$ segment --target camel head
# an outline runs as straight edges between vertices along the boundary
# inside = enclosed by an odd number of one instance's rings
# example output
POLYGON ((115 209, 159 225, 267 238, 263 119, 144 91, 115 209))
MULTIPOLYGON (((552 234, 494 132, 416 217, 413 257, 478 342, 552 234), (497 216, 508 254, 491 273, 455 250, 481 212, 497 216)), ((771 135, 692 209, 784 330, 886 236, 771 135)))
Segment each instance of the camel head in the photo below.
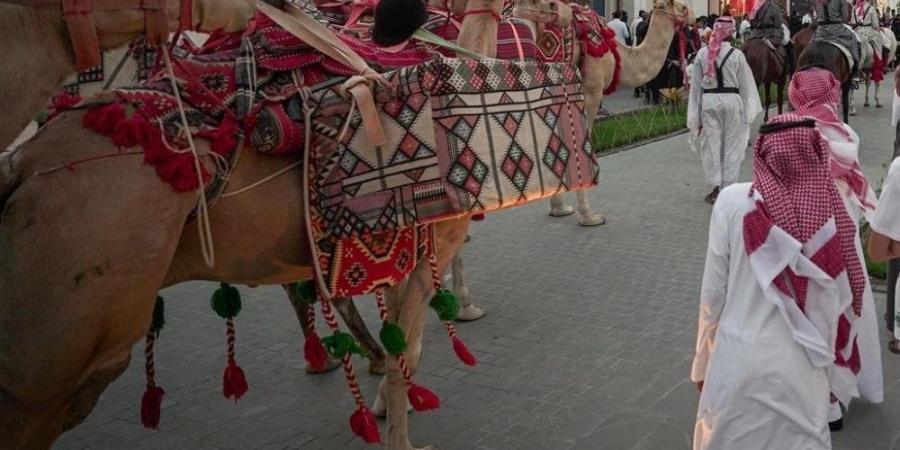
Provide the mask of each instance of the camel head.
POLYGON ((677 0, 656 0, 654 4, 653 12, 659 11, 664 14, 667 14, 680 21, 685 25, 692 25, 695 20, 694 14, 687 5, 677 0))

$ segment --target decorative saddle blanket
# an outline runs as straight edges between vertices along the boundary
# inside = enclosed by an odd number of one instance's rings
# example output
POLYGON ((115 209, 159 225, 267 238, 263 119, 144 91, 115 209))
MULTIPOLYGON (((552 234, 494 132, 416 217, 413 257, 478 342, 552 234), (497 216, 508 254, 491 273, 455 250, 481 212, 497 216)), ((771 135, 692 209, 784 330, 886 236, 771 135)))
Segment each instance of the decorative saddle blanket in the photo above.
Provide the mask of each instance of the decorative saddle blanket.
MULTIPOLYGON (((482 213, 519 205, 565 191, 588 188, 596 184, 597 166, 587 138, 579 73, 571 65, 493 60, 464 60, 439 58, 385 75, 395 88, 376 90, 376 101, 387 141, 384 146, 374 147, 366 138, 358 112, 345 123, 351 105, 339 94, 342 79, 331 80, 312 89, 314 154, 309 157, 309 216, 324 286, 333 295, 346 296, 368 291, 382 282, 384 274, 368 276, 359 270, 342 270, 353 265, 369 241, 359 237, 388 236, 376 241, 378 246, 401 237, 408 242, 405 254, 413 255, 416 243, 411 230, 406 237, 395 232, 472 213, 482 213), (347 249, 361 250, 349 259, 347 249)), ((396 273, 398 282, 406 273, 396 273)))
POLYGON ((574 64, 575 45, 580 45, 583 53, 595 57, 603 57, 607 52, 611 52, 615 60, 615 67, 613 77, 613 81, 603 94, 607 95, 615 92, 620 76, 621 63, 614 31, 606 26, 605 20, 594 11, 574 4, 569 4, 573 11, 573 19, 570 25, 563 27, 553 23, 547 24, 537 40, 538 56, 541 61, 574 64))
MULTIPOLYGON (((143 146, 146 163, 154 165, 160 177, 182 192, 199 188, 192 155, 185 151, 187 133, 210 139, 212 151, 226 161, 243 139, 258 151, 276 154, 301 152, 308 137, 311 151, 306 154, 307 222, 316 256, 317 272, 327 297, 360 295, 401 281, 428 251, 432 222, 515 206, 560 192, 595 186, 598 168, 588 141, 579 72, 573 66, 553 63, 450 59, 438 56, 424 63, 385 74, 390 86, 380 86, 374 92, 380 120, 387 143, 375 148, 366 137, 360 116, 340 90, 350 70, 310 48, 261 14, 243 36, 216 34, 201 48, 179 47, 172 67, 189 129, 185 131, 169 73, 160 67, 143 86, 115 89, 116 102, 89 110, 84 125, 109 137, 121 147, 143 146)), ((213 174, 203 173, 203 183, 209 183, 213 174)))

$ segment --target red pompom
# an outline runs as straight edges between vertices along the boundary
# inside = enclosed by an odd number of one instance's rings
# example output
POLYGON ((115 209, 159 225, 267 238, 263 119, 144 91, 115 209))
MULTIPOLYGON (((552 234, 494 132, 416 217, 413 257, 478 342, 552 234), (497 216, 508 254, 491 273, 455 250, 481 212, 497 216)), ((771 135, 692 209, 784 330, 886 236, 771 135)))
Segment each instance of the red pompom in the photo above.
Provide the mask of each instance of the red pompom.
POLYGON ((132 147, 147 142, 151 136, 150 133, 155 133, 159 132, 140 114, 135 111, 130 119, 123 121, 120 126, 110 138, 117 147, 132 147))
POLYGON ((409 401, 414 410, 419 412, 437 409, 440 407, 440 400, 435 394, 426 388, 416 384, 412 384, 407 391, 409 401))
POLYGON ((52 98, 52 107, 56 112, 60 112, 66 110, 71 109, 82 101, 82 97, 76 94, 72 94, 62 91, 52 98))
POLYGON ((361 406, 350 416, 350 425, 353 433, 363 439, 366 443, 373 444, 383 444, 375 417, 371 411, 365 406, 361 406))
POLYGON ((223 376, 223 393, 226 398, 230 399, 232 398, 236 401, 240 399, 249 389, 244 372, 236 363, 232 358, 228 363, 223 376))
POLYGON ((158 386, 148 386, 142 398, 141 407, 141 422, 144 427, 151 429, 158 429, 161 416, 161 404, 165 393, 163 389, 158 386))
POLYGON ((469 351, 467 347, 462 340, 455 336, 452 339, 452 345, 455 352, 458 358, 465 364, 469 366, 475 366, 477 363, 477 358, 469 351))
POLYGON ((328 354, 315 331, 311 331, 309 335, 306 338, 304 349, 304 358, 314 372, 321 372, 327 367, 328 359, 328 354))
POLYGON ((476 222, 480 222, 484 220, 485 220, 485 215, 482 213, 478 213, 480 214, 474 214, 471 216, 471 220, 476 222))
POLYGON ((126 118, 126 114, 123 106, 119 103, 111 103, 109 104, 92 108, 83 116, 82 121, 83 126, 100 134, 108 137, 117 131, 121 124, 126 118))
POLYGON ((215 153, 224 156, 229 154, 236 149, 238 143, 236 138, 239 128, 237 121, 230 116, 227 115, 220 125, 210 130, 204 130, 197 133, 198 136, 206 138, 210 140, 211 150, 215 153))

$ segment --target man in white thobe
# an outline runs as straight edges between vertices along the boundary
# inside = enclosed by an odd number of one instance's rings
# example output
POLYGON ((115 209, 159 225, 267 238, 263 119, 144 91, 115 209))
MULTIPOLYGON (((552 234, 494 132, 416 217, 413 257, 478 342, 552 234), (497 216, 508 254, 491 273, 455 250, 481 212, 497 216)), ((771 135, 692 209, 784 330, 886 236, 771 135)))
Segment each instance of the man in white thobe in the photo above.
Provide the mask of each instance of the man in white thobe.
POLYGON ((782 449, 826 450, 831 448, 828 417, 830 393, 844 402, 858 394, 856 376, 859 371, 856 307, 862 302, 865 273, 854 247, 855 228, 832 177, 827 145, 817 145, 822 138, 814 119, 790 113, 776 117, 764 126, 754 148, 754 182, 731 185, 724 190, 713 208, 702 288, 696 351, 691 377, 701 391, 694 437, 694 450, 747 450, 782 449))
MULTIPOLYGON (((878 203, 874 193, 861 170, 858 155, 860 138, 850 126, 842 122, 837 113, 841 98, 841 84, 830 71, 812 66, 793 75, 788 91, 790 103, 798 115, 816 120, 816 127, 826 142, 831 160, 831 173, 855 229, 864 216, 870 224, 875 218, 875 209, 878 203)), ((882 403, 884 396, 884 386, 880 344, 878 336, 878 324, 873 293, 866 272, 858 331, 859 353, 862 366, 858 378, 858 387, 861 398, 873 403, 882 403)), ((841 426, 842 412, 836 401, 831 408, 829 420, 835 430, 841 426)), ((862 268, 865 272, 862 244, 857 230, 854 241, 856 252, 862 268)))
POLYGON ((691 132, 692 147, 695 147, 697 136, 699 138, 704 170, 708 187, 712 191, 705 197, 708 203, 713 204, 721 189, 737 181, 740 165, 749 141, 750 124, 763 111, 752 73, 742 52, 729 44, 736 28, 732 17, 722 17, 716 21, 709 45, 698 51, 692 70, 687 119, 687 125, 691 132))
POLYGON ((616 39, 620 44, 627 45, 627 42, 630 35, 627 24, 621 20, 622 15, 622 11, 614 11, 613 14, 613 19, 607 23, 607 26, 615 32, 616 39))

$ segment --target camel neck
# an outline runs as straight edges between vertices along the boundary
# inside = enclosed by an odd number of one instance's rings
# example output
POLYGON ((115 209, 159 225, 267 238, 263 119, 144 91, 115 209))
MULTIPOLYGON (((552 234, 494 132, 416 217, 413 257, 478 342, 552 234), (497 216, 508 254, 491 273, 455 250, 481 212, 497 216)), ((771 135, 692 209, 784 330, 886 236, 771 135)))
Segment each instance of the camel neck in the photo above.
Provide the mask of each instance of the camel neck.
POLYGON ((0 151, 10 144, 62 86, 66 78, 74 72, 74 59, 60 11, 0 4, 0 46, 3 50, 5 65, 0 68, 0 104, 4 105, 4 120, 0 122, 0 151))
POLYGON ((628 69, 621 71, 621 85, 625 87, 636 87, 645 84, 658 74, 666 60, 668 50, 675 33, 674 18, 669 14, 658 12, 654 12, 651 17, 647 34, 643 42, 638 47, 631 47, 623 45, 619 46, 622 67, 628 69))

